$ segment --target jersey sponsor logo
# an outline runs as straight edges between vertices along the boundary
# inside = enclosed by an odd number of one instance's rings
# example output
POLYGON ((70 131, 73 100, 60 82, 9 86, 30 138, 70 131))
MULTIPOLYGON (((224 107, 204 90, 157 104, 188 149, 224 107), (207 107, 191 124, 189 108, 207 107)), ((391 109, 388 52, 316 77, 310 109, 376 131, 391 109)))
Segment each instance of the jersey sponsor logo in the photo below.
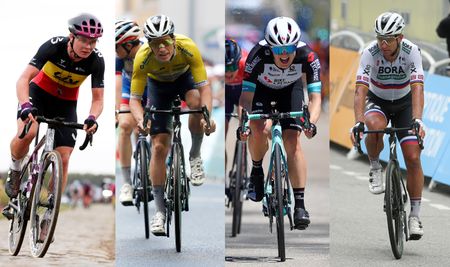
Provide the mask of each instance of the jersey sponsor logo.
POLYGON ((98 57, 102 58, 103 56, 101 52, 99 50, 95 49, 92 51, 96 53, 98 57))
POLYGON ((53 75, 53 77, 65 83, 72 84, 70 85, 75 85, 79 83, 81 81, 72 79, 73 78, 72 75, 63 76, 62 72, 55 72, 53 75))
POLYGON ((370 65, 366 65, 366 66, 363 71, 363 75, 365 75, 369 76, 370 75, 370 71, 371 67, 370 65))
POLYGON ((55 44, 64 40, 64 37, 55 37, 53 38, 49 41, 53 44, 55 44))
POLYGON ((252 62, 246 64, 245 68, 245 72, 250 73, 251 73, 253 69, 261 59, 258 55, 257 57, 255 57, 252 61, 252 62))
POLYGON ((189 55, 187 56, 193 57, 193 54, 189 51, 183 47, 178 46, 177 48, 184 54, 189 55))
POLYGON ((313 80, 317 81, 319 80, 320 66, 320 62, 318 58, 315 59, 315 60, 310 63, 310 65, 313 71, 313 80))
POLYGON ((387 66, 380 66, 378 69, 378 71, 377 78, 381 80, 386 80, 390 79, 399 80, 404 79, 406 78, 406 74, 402 67, 400 66, 391 66, 393 67, 387 66))
POLYGON ((411 50, 412 50, 412 46, 407 44, 408 43, 402 42, 402 49, 405 53, 410 54, 411 50))
POLYGON ((378 46, 376 45, 373 46, 368 49, 369 53, 373 56, 379 52, 380 50, 378 46))

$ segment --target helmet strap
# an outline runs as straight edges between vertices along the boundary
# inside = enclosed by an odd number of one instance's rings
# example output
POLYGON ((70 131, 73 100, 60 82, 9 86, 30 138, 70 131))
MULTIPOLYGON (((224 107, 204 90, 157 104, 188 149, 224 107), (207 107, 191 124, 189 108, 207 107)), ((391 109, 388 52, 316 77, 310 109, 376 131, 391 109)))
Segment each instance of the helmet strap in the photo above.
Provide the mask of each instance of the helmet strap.
POLYGON ((81 58, 75 51, 73 47, 75 38, 76 38, 76 35, 73 35, 73 39, 70 41, 70 45, 71 51, 73 54, 75 59, 79 59, 81 58))

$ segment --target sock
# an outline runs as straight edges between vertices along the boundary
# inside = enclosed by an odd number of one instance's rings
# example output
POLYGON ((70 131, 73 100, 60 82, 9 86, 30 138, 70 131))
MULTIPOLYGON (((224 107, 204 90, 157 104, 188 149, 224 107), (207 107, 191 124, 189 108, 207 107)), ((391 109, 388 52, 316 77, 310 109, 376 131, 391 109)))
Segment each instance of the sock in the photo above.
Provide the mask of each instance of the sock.
POLYGON ((415 217, 419 218, 420 209, 421 201, 421 197, 416 198, 412 198, 411 196, 410 201, 411 209, 409 217, 415 217))
POLYGON ((304 188, 293 188, 294 197, 295 201, 295 207, 293 208, 300 208, 305 209, 304 200, 304 188))
POLYGON ((253 166, 253 168, 259 169, 257 168, 262 168, 262 163, 263 159, 262 159, 258 161, 256 161, 252 160, 253 166))
POLYGON ((191 137, 192 143, 191 149, 189 154, 190 160, 197 157, 200 157, 200 151, 203 138, 203 133, 191 133, 191 137))
POLYGON ((122 174, 123 180, 124 182, 130 184, 130 186, 132 182, 131 181, 131 167, 122 167, 121 170, 122 170, 122 174))
POLYGON ((377 159, 369 159, 370 163, 371 170, 372 169, 381 169, 382 167, 382 166, 379 161, 379 158, 375 158, 377 159))
POLYGON ((11 156, 11 161, 10 168, 15 171, 20 171, 21 169, 21 167, 22 159, 17 160, 12 157, 11 156))
POLYGON ((165 210, 164 195, 164 186, 160 185, 162 186, 153 186, 153 188, 152 193, 154 198, 156 210, 158 213, 158 211, 163 213, 164 214, 165 214, 165 210))

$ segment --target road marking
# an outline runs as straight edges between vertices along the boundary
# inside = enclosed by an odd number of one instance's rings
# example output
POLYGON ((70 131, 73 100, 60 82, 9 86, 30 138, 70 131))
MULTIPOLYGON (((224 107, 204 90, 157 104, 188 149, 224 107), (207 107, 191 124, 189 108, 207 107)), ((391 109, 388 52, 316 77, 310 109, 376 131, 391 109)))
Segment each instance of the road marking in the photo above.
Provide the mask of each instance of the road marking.
POLYGON ((340 170, 343 168, 341 166, 335 165, 330 164, 329 168, 333 170, 340 170))
POLYGON ((436 208, 440 210, 450 210, 450 207, 440 204, 429 204, 430 206, 436 208))
POLYGON ((363 180, 364 181, 368 180, 368 177, 366 176, 357 176, 355 177, 359 180, 363 180))
POLYGON ((423 202, 430 202, 430 200, 422 197, 421 200, 423 202))
POLYGON ((343 171, 343 173, 350 176, 354 176, 358 175, 358 173, 351 171, 343 171))

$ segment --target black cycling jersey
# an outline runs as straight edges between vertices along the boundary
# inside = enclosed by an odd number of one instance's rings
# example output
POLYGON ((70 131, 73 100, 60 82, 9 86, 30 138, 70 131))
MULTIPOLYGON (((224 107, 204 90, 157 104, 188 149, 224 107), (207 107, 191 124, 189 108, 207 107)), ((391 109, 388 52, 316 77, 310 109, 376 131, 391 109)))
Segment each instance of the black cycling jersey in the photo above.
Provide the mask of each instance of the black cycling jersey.
POLYGON ((50 94, 61 99, 68 100, 77 100, 78 96, 78 91, 81 84, 90 74, 91 76, 92 88, 104 88, 104 60, 102 54, 95 48, 88 58, 75 62, 70 59, 67 49, 69 38, 59 36, 50 39, 41 46, 36 54, 29 63, 40 70, 39 74, 31 81, 50 94))

